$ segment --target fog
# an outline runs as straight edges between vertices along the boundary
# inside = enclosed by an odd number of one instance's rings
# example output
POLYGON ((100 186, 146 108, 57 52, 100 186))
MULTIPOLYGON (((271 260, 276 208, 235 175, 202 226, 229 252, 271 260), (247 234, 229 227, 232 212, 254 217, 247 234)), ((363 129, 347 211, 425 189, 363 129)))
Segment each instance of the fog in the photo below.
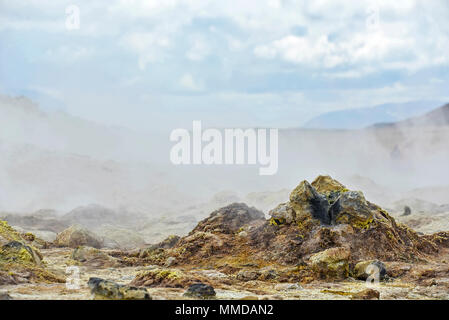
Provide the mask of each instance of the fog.
MULTIPOLYGON (((279 171, 273 176, 259 176, 259 165, 173 165, 169 159, 170 150, 174 143, 169 140, 170 131, 174 129, 167 123, 167 132, 150 133, 118 127, 110 127, 77 118, 60 111, 45 111, 26 97, 0 96, 0 212, 25 213, 45 208, 64 213, 76 207, 93 203, 116 209, 120 208, 154 216, 183 214, 188 207, 200 203, 210 202, 218 192, 229 191, 244 202, 249 193, 284 190, 279 198, 286 197, 286 190, 292 189, 303 179, 311 181, 319 174, 329 174, 350 188, 363 190, 367 198, 384 206, 406 197, 417 197, 440 204, 447 203, 449 189, 447 164, 449 159, 449 126, 428 123, 417 125, 407 122, 393 126, 377 126, 360 130, 279 129, 279 171)), ((215 204, 220 204, 215 196, 215 204)))

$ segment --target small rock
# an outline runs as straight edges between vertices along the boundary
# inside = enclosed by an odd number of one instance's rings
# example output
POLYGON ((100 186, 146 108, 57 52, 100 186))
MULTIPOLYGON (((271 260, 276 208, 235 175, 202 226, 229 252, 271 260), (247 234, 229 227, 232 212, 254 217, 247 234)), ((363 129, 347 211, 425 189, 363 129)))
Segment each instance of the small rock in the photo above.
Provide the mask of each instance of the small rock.
POLYGON ((236 278, 241 281, 249 281, 258 279, 261 275, 261 273, 257 271, 247 270, 243 270, 239 272, 238 273, 236 277, 236 278))
POLYGON ((165 263, 165 267, 170 267, 176 264, 177 262, 176 258, 174 257, 168 257, 165 263))
POLYGON ((405 206, 404 208, 404 212, 403 212, 402 216, 406 216, 411 215, 411 208, 409 206, 405 206))
POLYGON ((351 298, 353 300, 370 300, 377 299, 377 301, 380 297, 380 293, 377 290, 371 289, 370 288, 353 294, 351 298))
POLYGON ((96 300, 152 300, 148 292, 145 288, 141 288, 118 284, 112 281, 106 280, 99 278, 91 277, 88 282, 89 287, 96 300))
POLYGON ((281 284, 277 284, 274 288, 275 290, 280 291, 300 290, 304 289, 302 287, 302 286, 297 283, 283 283, 281 284))
POLYGON ((315 254, 310 257, 312 268, 315 272, 319 273, 320 277, 329 278, 346 278, 349 273, 349 266, 348 259, 349 261, 350 252, 347 248, 341 247, 336 247, 325 250, 315 254))
POLYGON ((213 287, 209 285, 201 283, 196 283, 191 285, 190 285, 187 290, 184 294, 185 296, 194 297, 205 299, 209 299, 215 297, 216 293, 213 287))

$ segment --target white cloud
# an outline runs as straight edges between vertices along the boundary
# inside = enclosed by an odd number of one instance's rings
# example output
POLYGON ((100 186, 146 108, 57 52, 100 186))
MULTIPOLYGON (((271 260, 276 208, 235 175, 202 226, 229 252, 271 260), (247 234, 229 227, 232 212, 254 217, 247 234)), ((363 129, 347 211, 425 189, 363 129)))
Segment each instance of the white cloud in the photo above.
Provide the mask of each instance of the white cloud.
POLYGON ((187 58, 194 61, 198 61, 202 60, 210 54, 211 50, 207 43, 203 38, 199 37, 194 39, 192 42, 193 43, 190 49, 186 54, 187 58))
POLYGON ((140 33, 134 33, 128 34, 123 37, 120 42, 123 47, 130 50, 138 56, 138 64, 140 69, 145 70, 147 63, 154 62, 163 60, 165 50, 171 46, 171 40, 167 36, 159 34, 155 32, 144 32, 140 33))
POLYGON ((194 79, 192 75, 188 73, 185 73, 179 80, 179 84, 184 88, 193 91, 199 91, 203 90, 203 85, 194 79))

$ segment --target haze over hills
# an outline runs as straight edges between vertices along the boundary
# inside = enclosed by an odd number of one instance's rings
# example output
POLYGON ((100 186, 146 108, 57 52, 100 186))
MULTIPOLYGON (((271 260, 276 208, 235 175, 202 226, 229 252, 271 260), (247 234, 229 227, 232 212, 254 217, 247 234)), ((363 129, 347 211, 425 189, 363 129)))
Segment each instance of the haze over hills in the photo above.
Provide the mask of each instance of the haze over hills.
POLYGON ((424 114, 424 115, 414 117, 393 123, 380 123, 373 126, 380 127, 384 126, 386 127, 390 126, 391 127, 397 126, 401 127, 412 126, 449 126, 449 103, 442 106, 424 114))
POLYGON ((442 105, 443 103, 439 101, 413 101, 415 102, 399 103, 391 103, 379 105, 371 107, 352 109, 348 109, 321 114, 307 122, 303 127, 305 128, 326 129, 360 129, 378 123, 392 123, 404 120, 412 117, 421 115, 442 105))
MULTIPOLYGON (((449 173, 446 169, 448 158, 449 125, 431 125, 424 131, 405 122, 400 128, 376 127, 360 130, 283 129, 279 131, 279 169, 277 175, 259 177, 257 166, 173 166, 169 160, 169 150, 172 145, 167 136, 157 137, 150 134, 121 128, 104 126, 60 112, 44 112, 29 99, 0 96, 0 210, 9 211, 33 212, 40 209, 54 209, 64 212, 93 203, 112 208, 124 208, 154 215, 175 215, 189 206, 207 202, 222 190, 231 190, 244 201, 268 211, 272 202, 270 198, 281 190, 293 188, 300 179, 310 179, 320 174, 329 174, 353 187, 365 190, 370 198, 382 204, 400 199, 400 193, 431 186, 439 188, 438 196, 428 200, 444 204, 449 173), (361 181, 371 181, 381 187, 367 187, 361 181), (255 197, 245 198, 248 193, 257 192, 255 197), (351 181, 354 174, 363 177, 351 181)), ((430 112, 429 121, 441 121, 440 111, 430 112)), ((194 209, 193 214, 201 211, 194 209)))

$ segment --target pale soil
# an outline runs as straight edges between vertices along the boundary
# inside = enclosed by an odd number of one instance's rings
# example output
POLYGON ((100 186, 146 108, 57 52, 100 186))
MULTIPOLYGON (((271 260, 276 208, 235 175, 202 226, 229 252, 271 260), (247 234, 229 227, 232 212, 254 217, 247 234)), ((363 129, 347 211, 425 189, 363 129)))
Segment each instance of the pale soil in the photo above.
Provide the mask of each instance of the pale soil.
MULTIPOLYGON (((236 285, 223 285, 215 289, 218 299, 297 299, 301 300, 314 299, 329 299, 333 300, 350 299, 352 293, 359 292, 370 287, 380 292, 381 299, 449 299, 449 275, 445 274, 444 277, 433 279, 426 279, 422 282, 396 279, 369 286, 363 281, 350 279, 342 282, 313 282, 288 289, 289 284, 284 283, 256 281, 240 282, 236 285)), ((95 268, 80 266, 80 288, 75 290, 67 288, 65 284, 21 284, 0 287, 1 292, 7 291, 12 298, 29 300, 36 299, 58 299, 69 300, 92 299, 87 283, 89 277, 98 277, 114 281, 121 284, 129 284, 137 272, 150 267, 95 268)), ((42 253, 49 269, 59 274, 65 274, 72 249, 43 249, 42 253)), ((182 296, 186 288, 149 288, 148 290, 153 299, 157 300, 172 299, 186 299, 182 296)), ((421 273, 426 270, 431 270, 434 266, 422 265, 409 265, 411 274, 421 273)), ((447 265, 447 261, 443 260, 438 265, 439 267, 447 265)), ((217 282, 216 274, 209 272, 217 282)), ((191 270, 192 274, 199 270, 191 270)))

